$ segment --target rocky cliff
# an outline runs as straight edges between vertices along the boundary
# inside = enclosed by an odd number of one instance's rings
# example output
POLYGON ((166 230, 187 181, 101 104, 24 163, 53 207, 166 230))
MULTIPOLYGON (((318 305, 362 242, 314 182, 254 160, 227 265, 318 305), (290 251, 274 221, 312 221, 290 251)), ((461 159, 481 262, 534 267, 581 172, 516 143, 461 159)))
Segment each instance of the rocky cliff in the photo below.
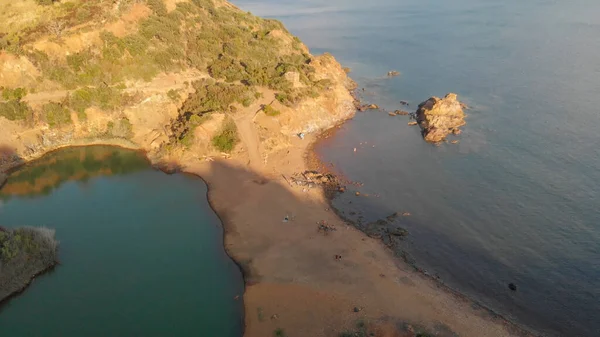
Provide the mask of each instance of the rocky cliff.
POLYGON ((451 133, 460 133, 459 127, 465 125, 465 115, 461 104, 458 100, 456 94, 450 93, 443 98, 433 97, 419 104, 416 114, 416 118, 418 123, 421 128, 423 137, 426 141, 436 143, 445 140, 446 136, 451 133))

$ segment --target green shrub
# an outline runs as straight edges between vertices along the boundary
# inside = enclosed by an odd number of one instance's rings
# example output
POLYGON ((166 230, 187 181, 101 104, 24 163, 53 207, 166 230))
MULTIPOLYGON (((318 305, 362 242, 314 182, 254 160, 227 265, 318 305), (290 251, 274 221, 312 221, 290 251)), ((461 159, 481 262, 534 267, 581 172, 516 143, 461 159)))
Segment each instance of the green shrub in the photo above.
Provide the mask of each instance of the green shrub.
POLYGON ((32 115, 32 111, 28 104, 19 100, 11 100, 6 102, 0 102, 0 116, 4 117, 9 120, 13 121, 20 120, 25 120, 29 119, 32 115))
POLYGON ((114 122, 109 122, 107 126, 107 136, 129 139, 133 136, 132 125, 130 121, 126 118, 122 118, 114 122))
POLYGON ((42 5, 50 5, 56 2, 58 2, 61 0, 35 0, 37 4, 42 5))
POLYGON ((319 98, 319 92, 318 88, 314 87, 306 87, 304 88, 299 88, 277 93, 275 94, 275 98, 281 103, 287 106, 292 106, 298 103, 304 99, 309 97, 312 98, 319 98))
POLYGON ((89 8, 85 7, 80 7, 82 8, 78 8, 76 12, 76 17, 78 21, 78 22, 82 22, 91 18, 92 13, 89 8))
POLYGON ((151 16, 140 23, 140 34, 147 39, 157 38, 159 40, 165 43, 173 43, 179 40, 181 34, 180 29, 180 22, 173 16, 151 16))
POLYGON ((265 114, 265 115, 270 116, 276 116, 280 114, 280 111, 273 108, 270 104, 264 106, 263 110, 265 114))
POLYGON ((122 95, 118 87, 113 88, 106 86, 96 87, 97 88, 87 87, 80 88, 69 95, 63 100, 63 105, 67 106, 79 113, 83 113, 88 108, 92 106, 96 106, 104 110, 114 110, 122 106, 127 105, 129 97, 126 95, 122 95))
POLYGON ((14 88, 16 89, 5 88, 2 92, 2 98, 5 100, 19 100, 23 98, 23 97, 27 95, 27 89, 25 88, 14 88))
POLYGON ((224 112, 228 111, 231 104, 235 102, 242 103, 245 99, 254 100, 254 88, 239 84, 231 84, 212 81, 212 80, 203 79, 192 83, 196 93, 190 94, 180 109, 180 113, 186 113, 201 114, 214 111, 220 111, 224 112))
POLYGON ((150 8, 154 11, 154 13, 160 16, 164 16, 167 15, 167 9, 163 1, 161 0, 147 0, 147 3, 150 8))
POLYGON ((123 37, 122 42, 123 47, 128 51, 131 56, 137 56, 143 54, 148 48, 149 44, 148 40, 137 34, 131 34, 123 37))
POLYGON ((212 138, 212 145, 217 149, 223 152, 231 152, 239 141, 237 132, 237 128, 235 124, 232 120, 227 120, 224 124, 219 134, 218 134, 212 138))
POLYGON ((283 329, 279 328, 278 328, 274 330, 274 336, 277 337, 285 337, 286 335, 283 329))
POLYGON ((69 110, 64 108, 61 104, 51 102, 44 105, 42 109, 43 116, 50 127, 54 128, 55 127, 60 127, 66 125, 73 123, 72 122, 69 110))
POLYGON ((180 97, 179 90, 171 89, 167 92, 167 96, 173 101, 178 101, 180 97))
POLYGON ((66 98, 65 98, 62 103, 79 113, 83 113, 86 109, 92 106, 92 96, 91 89, 87 88, 82 88, 75 91, 71 94, 68 94, 66 98))
POLYGON ((72 70, 76 72, 81 71, 84 66, 85 62, 91 57, 81 52, 79 53, 71 54, 66 57, 67 63, 72 70))

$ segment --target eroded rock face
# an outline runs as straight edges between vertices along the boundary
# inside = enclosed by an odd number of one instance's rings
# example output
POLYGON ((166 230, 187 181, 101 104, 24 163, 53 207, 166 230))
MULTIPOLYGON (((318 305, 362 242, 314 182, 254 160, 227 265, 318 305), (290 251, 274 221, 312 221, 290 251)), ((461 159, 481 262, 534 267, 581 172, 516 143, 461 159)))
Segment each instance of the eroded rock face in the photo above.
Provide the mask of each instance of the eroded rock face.
POLYGON ((436 143, 444 140, 449 133, 459 133, 458 128, 466 123, 464 120, 465 115, 461 103, 457 100, 457 94, 449 93, 442 99, 436 97, 432 97, 420 104, 416 113, 416 118, 418 123, 422 130, 423 138, 428 142, 432 142, 436 143))

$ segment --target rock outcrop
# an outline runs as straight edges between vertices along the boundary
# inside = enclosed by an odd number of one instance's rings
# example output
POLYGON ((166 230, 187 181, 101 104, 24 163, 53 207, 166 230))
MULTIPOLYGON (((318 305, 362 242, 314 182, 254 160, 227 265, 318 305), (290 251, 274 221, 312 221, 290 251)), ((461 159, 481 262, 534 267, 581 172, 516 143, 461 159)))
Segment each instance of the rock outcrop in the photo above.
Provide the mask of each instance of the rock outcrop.
POLYGON ((416 113, 416 119, 422 130, 422 134, 425 141, 436 143, 445 140, 446 136, 451 133, 458 134, 458 128, 466 123, 464 120, 465 115, 461 103, 457 100, 457 94, 449 93, 442 99, 436 97, 432 97, 420 104, 416 113))
POLYGON ((0 302, 11 296, 25 289, 36 276, 53 267, 57 264, 57 251, 58 243, 55 238, 55 231, 44 227, 26 227, 14 229, 7 229, 0 227, 0 244, 3 248, 0 252, 0 302))

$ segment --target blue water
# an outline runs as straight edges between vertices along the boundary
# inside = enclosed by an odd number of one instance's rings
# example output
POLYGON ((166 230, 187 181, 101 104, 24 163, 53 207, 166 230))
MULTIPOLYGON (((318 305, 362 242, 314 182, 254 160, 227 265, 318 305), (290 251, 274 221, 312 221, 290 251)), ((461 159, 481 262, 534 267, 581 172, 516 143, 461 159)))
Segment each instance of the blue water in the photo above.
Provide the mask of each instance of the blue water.
POLYGON ((506 316, 548 336, 600 336, 600 110, 600 2, 591 0, 556 1, 480 0, 435 1, 409 0, 346 0, 314 1, 236 0, 237 5, 256 14, 280 19, 292 33, 299 36, 315 54, 329 52, 352 71, 351 76, 365 92, 362 98, 388 110, 401 108, 399 100, 409 100, 411 109, 426 98, 456 92, 471 108, 459 145, 432 146, 423 142, 416 127, 408 127, 406 117, 389 117, 385 111, 360 113, 318 149, 324 160, 335 164, 348 178, 364 183, 360 193, 381 196, 356 198, 351 191, 334 200, 335 207, 345 212, 355 211, 367 221, 398 211, 409 211, 413 215, 401 221, 411 234, 403 247, 420 266, 439 276, 442 281, 506 316), (400 70, 401 76, 389 79, 384 76, 389 70, 400 70), (507 289, 509 281, 518 285, 516 293, 507 289))
POLYGON ((207 203, 205 184, 199 178, 180 174, 168 175, 152 170, 141 154, 107 147, 65 149, 51 154, 14 173, 0 192, 0 224, 7 227, 28 226, 45 226, 56 229, 56 236, 60 243, 59 254, 60 264, 51 272, 37 278, 24 292, 0 308, 0 337, 94 336, 242 336, 242 309, 243 281, 239 270, 223 249, 221 223, 207 203))

